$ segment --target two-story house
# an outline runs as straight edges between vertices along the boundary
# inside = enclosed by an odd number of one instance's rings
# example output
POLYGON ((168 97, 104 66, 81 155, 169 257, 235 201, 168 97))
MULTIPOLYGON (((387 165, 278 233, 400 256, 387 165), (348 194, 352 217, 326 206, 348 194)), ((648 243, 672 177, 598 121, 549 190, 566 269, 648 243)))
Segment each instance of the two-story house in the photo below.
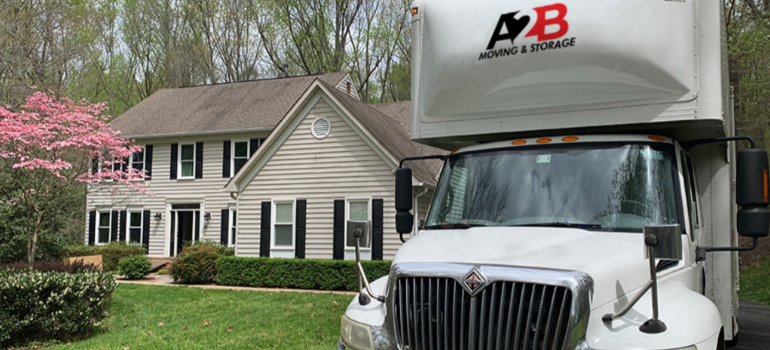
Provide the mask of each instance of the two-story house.
MULTIPOLYGON (((133 241, 146 245, 149 257, 174 257, 186 242, 207 239, 235 247, 237 256, 258 256, 339 259, 352 259, 352 241, 345 229, 344 220, 363 219, 372 221, 372 234, 365 242, 365 257, 373 259, 390 259, 401 244, 395 229, 394 190, 394 171, 402 157, 443 152, 409 141, 409 102, 368 105, 360 101, 348 73, 329 74, 160 90, 114 120, 111 126, 144 147, 144 151, 131 157, 128 164, 149 174, 143 182, 154 194, 116 193, 108 187, 88 195, 86 242, 99 245, 115 240, 133 241)), ((433 191, 439 165, 435 162, 414 163, 415 206, 418 218, 424 217, 433 191)))

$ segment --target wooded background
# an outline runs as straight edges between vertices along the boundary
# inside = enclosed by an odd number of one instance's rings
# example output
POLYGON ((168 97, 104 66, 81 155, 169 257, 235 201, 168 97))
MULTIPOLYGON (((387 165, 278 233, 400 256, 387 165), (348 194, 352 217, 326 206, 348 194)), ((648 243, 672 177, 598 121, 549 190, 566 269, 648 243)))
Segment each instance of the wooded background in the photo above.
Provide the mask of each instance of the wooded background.
MULTIPOLYGON (((410 94, 410 55, 409 0, 24 0, 0 0, 0 103, 15 108, 35 89, 52 90, 56 95, 107 103, 113 116, 117 116, 159 89, 280 77, 285 63, 291 76, 341 71, 350 73, 364 101, 371 103, 409 100, 410 94)), ((767 116, 770 104, 770 0, 724 0, 728 36, 730 83, 734 89, 737 134, 752 135, 763 148, 770 145, 770 127, 767 116)), ((83 210, 75 206, 61 216, 66 223, 51 226, 59 229, 79 224, 71 232, 83 232, 83 210)), ((16 209, 3 205, 0 197, 0 217, 16 209)), ((8 231, 6 222, 0 224, 0 244, 8 231)))

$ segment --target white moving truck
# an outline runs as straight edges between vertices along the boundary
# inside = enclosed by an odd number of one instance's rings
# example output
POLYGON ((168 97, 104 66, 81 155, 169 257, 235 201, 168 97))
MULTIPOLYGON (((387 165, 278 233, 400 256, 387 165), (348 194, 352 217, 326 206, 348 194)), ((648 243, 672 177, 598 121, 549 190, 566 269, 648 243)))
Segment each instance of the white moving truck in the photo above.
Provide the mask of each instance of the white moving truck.
MULTIPOLYGON (((715 0, 519 0, 519 1, 417 0, 412 6, 412 139, 451 151, 450 155, 436 157, 445 161, 425 225, 396 254, 390 274, 369 284, 361 270, 361 294, 351 303, 343 317, 339 349, 721 350, 738 332, 738 251, 756 246, 757 238, 768 235, 767 152, 753 148, 753 141, 735 136, 728 80, 723 3, 715 0), (738 234, 755 238, 752 247, 737 247, 738 234), (736 142, 751 142, 752 148, 736 151, 736 142)), ((397 226, 401 235, 412 233, 412 180, 409 168, 398 169, 396 185, 397 226)), ((349 223, 361 235, 367 234, 366 223, 349 223)))

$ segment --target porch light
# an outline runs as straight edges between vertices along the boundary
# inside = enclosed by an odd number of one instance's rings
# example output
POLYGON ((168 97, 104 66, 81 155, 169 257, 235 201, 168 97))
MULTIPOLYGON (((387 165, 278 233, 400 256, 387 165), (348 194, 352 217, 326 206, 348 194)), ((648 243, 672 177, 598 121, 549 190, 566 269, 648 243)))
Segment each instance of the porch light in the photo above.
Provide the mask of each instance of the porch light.
POLYGON ((161 213, 157 212, 159 213, 155 213, 154 217, 155 221, 159 221, 163 218, 162 217, 161 213))
POLYGON ((208 212, 206 212, 204 216, 204 218, 205 222, 209 222, 211 218, 211 214, 208 212))

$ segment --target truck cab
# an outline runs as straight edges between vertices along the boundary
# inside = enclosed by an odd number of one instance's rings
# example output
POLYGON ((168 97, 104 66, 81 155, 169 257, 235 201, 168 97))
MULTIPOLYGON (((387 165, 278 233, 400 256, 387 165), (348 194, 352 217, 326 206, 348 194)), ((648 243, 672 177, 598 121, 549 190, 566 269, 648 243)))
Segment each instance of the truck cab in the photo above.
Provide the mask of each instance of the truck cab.
MULTIPOLYGON (((503 349, 688 350, 721 349, 738 334, 737 314, 738 258, 738 233, 756 238, 767 235, 767 154, 762 150, 737 150, 731 99, 726 83, 722 7, 718 1, 660 2, 633 0, 616 4, 596 0, 560 1, 526 0, 514 3, 499 1, 417 0, 412 7, 412 139, 450 152, 436 157, 445 161, 424 226, 407 240, 395 256, 389 276, 368 283, 361 268, 361 295, 352 301, 342 319, 340 349, 503 349)), ((411 203, 411 181, 411 174, 397 172, 397 228, 406 235, 412 228, 411 203)))

